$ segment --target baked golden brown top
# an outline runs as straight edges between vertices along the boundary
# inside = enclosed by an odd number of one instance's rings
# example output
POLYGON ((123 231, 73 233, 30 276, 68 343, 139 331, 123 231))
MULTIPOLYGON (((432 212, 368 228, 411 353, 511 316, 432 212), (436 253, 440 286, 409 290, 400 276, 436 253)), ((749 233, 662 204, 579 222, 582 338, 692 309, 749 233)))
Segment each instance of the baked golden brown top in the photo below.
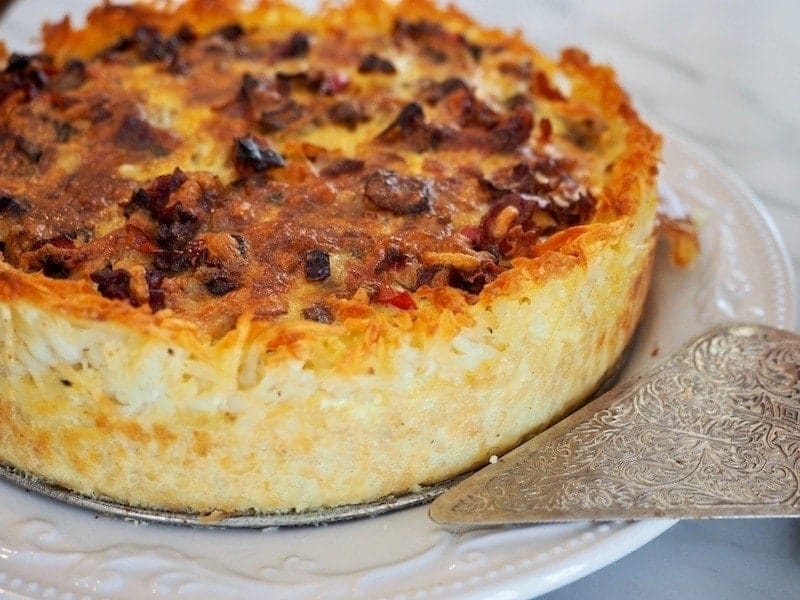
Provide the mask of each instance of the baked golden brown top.
POLYGON ((67 21, 45 29, 45 55, 10 57, 0 80, 0 228, 5 260, 18 269, 52 278, 90 280, 103 296, 155 311, 167 308, 217 337, 228 330, 243 312, 263 320, 300 316, 322 322, 336 320, 337 299, 358 296, 397 310, 413 309, 418 288, 449 286, 472 298, 521 256, 533 256, 576 226, 624 212, 625 207, 605 203, 593 180, 614 168, 614 155, 604 145, 607 121, 596 105, 572 99, 570 72, 587 66, 583 53, 567 50, 560 64, 552 63, 516 38, 478 28, 454 10, 442 11, 423 1, 404 2, 396 8, 365 0, 311 17, 281 3, 265 3, 250 12, 232 9, 228 3, 194 0, 169 13, 143 7, 103 7, 92 12, 86 29, 74 32, 67 21))

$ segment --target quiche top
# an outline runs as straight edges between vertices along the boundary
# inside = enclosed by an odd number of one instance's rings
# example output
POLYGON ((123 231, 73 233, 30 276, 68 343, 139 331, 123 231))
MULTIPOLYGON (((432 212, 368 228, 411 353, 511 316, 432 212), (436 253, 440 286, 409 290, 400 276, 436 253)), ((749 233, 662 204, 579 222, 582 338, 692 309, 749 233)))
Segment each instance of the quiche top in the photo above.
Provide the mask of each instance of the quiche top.
MULTIPOLYGON (((91 281, 100 295, 154 311, 167 309, 218 338, 245 312, 257 320, 301 318, 327 323, 337 320, 337 300, 356 297, 391 310, 414 310, 419 288, 450 286, 472 299, 520 256, 531 256, 556 233, 605 217, 597 178, 614 167, 613 141, 605 114, 595 105, 572 96, 573 81, 560 68, 515 37, 480 28, 460 13, 417 0, 391 6, 372 0, 361 0, 311 16, 275 1, 246 10, 223 2, 193 0, 173 9, 104 6, 93 11, 84 30, 74 31, 67 20, 45 28, 45 52, 31 56, 11 55, 0 78, 0 229, 4 260, 15 268, 53 278, 91 281)), ((561 60, 578 65, 587 59, 572 49, 561 60)))

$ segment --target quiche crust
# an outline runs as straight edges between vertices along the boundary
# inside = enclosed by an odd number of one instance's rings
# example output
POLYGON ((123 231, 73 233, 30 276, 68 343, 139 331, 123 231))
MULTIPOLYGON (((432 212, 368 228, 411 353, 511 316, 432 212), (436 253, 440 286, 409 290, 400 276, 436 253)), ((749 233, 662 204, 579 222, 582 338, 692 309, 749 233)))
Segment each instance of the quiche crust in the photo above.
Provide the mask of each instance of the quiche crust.
MULTIPOLYGON (((503 43, 535 60, 549 75, 566 80, 570 89, 560 116, 592 108, 606 124, 601 143, 591 148, 593 169, 586 176, 598 200, 593 218, 540 240, 473 295, 447 285, 422 286, 410 293, 414 305, 403 310, 376 303, 362 291, 335 300, 335 322, 324 323, 293 316, 270 320, 243 311, 221 336, 176 313, 103 297, 91 280, 57 279, 0 263, 0 460, 84 494, 105 496, 132 505, 201 512, 255 510, 281 512, 361 502, 408 491, 471 470, 557 420, 583 402, 626 346, 640 318, 652 271, 657 203, 655 184, 661 139, 639 119, 608 67, 594 66, 581 51, 568 50, 552 62, 517 37, 479 27, 459 12, 415 0, 396 5, 360 0, 343 7, 327 7, 318 19, 329 27, 385 27, 399 16, 438 20, 486 45, 503 43)), ((248 27, 266 23, 287 31, 308 23, 305 15, 286 5, 269 1, 248 12, 208 0, 191 2, 172 11, 103 9, 94 12, 86 29, 75 31, 65 23, 46 29, 46 47, 59 62, 73 56, 93 56, 144 17, 167 29, 188 20, 202 33, 236 20, 248 27)))

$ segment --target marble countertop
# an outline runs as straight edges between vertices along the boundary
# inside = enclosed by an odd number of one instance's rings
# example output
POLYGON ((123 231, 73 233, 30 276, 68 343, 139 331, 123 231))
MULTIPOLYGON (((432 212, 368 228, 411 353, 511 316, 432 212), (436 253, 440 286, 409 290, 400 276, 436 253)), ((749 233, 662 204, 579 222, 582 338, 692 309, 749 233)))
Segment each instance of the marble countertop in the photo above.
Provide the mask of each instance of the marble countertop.
MULTIPOLYGON (((566 45, 581 45, 597 60, 612 63, 641 111, 656 122, 696 140, 717 155, 755 190, 776 222, 789 251, 796 280, 800 281, 800 50, 797 26, 800 21, 800 1, 782 0, 755 3, 750 0, 652 0, 644 3, 636 0, 491 0, 461 0, 458 4, 483 19, 506 28, 521 27, 527 37, 550 52, 566 45)), ((610 566, 547 596, 552 600, 572 598, 645 598, 660 600, 683 598, 735 599, 795 597, 800 587, 800 520, 753 520, 683 521, 646 546, 610 566)), ((76 0, 69 5, 84 6, 94 2, 76 0)))

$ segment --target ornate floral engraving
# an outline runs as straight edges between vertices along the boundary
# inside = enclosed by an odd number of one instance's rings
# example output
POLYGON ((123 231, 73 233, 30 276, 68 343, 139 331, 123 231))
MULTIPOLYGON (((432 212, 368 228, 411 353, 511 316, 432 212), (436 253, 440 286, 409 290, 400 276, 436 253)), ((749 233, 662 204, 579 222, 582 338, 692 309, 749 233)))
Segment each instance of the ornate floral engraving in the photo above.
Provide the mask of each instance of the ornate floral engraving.
POLYGON ((659 516, 701 516, 800 514, 800 336, 761 326, 735 326, 717 330, 694 341, 651 374, 599 399, 507 456, 504 460, 447 493, 431 507, 433 519, 444 522, 487 523, 507 521, 636 518, 659 516))

